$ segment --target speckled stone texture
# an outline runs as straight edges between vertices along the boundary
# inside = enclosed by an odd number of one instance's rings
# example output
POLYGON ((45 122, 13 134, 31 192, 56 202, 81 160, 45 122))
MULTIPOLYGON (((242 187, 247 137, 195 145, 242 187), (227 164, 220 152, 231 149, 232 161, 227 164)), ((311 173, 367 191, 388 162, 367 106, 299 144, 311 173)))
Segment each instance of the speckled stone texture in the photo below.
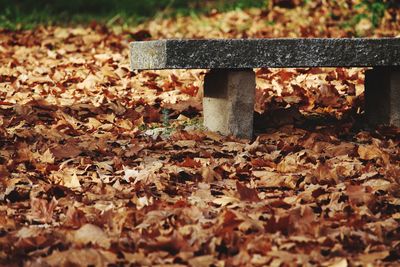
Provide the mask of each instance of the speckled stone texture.
POLYGON ((343 38, 339 39, 329 38, 301 38, 297 39, 222 39, 200 40, 166 40, 135 42, 131 42, 131 66, 133 70, 152 69, 184 69, 245 68, 274 67, 361 67, 384 66, 400 66, 400 38, 381 38, 377 39, 367 38, 343 38))
POLYGON ((382 124, 387 125, 392 125, 400 127, 400 67, 376 67, 366 71, 365 82, 365 104, 366 116, 369 124, 374 125, 382 124))
POLYGON ((224 135, 233 135, 238 137, 251 139, 253 134, 254 99, 256 86, 255 79, 255 74, 252 69, 242 70, 216 69, 206 74, 204 85, 203 112, 204 114, 204 126, 212 131, 219 132, 224 135))

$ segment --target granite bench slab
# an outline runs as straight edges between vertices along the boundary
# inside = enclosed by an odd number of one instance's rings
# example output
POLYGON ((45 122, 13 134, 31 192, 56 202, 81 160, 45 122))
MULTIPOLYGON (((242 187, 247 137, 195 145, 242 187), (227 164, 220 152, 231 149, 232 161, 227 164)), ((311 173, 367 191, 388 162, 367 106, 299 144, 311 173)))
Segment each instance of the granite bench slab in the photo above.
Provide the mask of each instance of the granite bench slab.
POLYGON ((400 38, 384 38, 380 39, 356 38, 331 39, 327 38, 309 38, 305 39, 230 39, 192 40, 164 40, 137 42, 131 42, 131 67, 136 70, 151 69, 204 69, 227 68, 234 69, 276 67, 361 67, 384 66, 400 66, 400 38))
POLYGON ((216 39, 194 40, 163 40, 134 42, 130 43, 130 51, 131 69, 136 70, 182 69, 212 69, 205 77, 203 106, 205 126, 212 130, 227 134, 250 138, 253 131, 253 114, 255 79, 253 68, 298 67, 373 67, 366 74, 366 113, 368 121, 372 124, 392 124, 400 127, 400 38, 303 38, 293 39, 280 38, 276 39, 216 39))

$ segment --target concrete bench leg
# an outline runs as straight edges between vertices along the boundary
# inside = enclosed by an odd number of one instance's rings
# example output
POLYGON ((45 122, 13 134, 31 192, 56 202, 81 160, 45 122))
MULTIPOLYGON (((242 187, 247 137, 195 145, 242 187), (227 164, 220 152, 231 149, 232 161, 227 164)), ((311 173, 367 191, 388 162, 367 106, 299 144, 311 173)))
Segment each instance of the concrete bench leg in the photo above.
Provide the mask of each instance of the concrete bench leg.
POLYGON ((255 73, 250 69, 242 69, 238 70, 232 69, 213 69, 205 76, 204 89, 203 109, 204 117, 204 125, 210 130, 226 135, 233 135, 242 138, 252 138, 253 131, 254 98, 256 85, 255 80, 255 73))
POLYGON ((392 125, 400 127, 400 68, 396 67, 378 67, 367 71, 366 70, 365 79, 365 106, 367 121, 372 125, 384 124, 387 125, 392 125))

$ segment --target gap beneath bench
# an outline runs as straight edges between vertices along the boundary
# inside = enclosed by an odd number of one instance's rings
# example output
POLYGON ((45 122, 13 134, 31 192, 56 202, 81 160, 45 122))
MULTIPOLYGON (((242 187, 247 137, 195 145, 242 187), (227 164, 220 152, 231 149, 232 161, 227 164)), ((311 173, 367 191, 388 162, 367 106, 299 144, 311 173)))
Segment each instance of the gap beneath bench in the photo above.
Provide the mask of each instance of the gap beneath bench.
MULTIPOLYGON (((251 69, 213 69, 205 75, 204 88, 203 109, 204 117, 204 126, 212 131, 219 132, 224 135, 232 135, 238 137, 251 139, 253 135, 254 108, 256 81, 255 72, 251 69)), ((372 127, 380 124, 389 125, 400 127, 400 68, 394 67, 376 67, 365 72, 365 104, 366 120, 372 127)))
POLYGON ((380 124, 389 125, 400 127, 400 67, 375 67, 372 69, 365 72, 365 110, 368 123, 373 126, 380 124))

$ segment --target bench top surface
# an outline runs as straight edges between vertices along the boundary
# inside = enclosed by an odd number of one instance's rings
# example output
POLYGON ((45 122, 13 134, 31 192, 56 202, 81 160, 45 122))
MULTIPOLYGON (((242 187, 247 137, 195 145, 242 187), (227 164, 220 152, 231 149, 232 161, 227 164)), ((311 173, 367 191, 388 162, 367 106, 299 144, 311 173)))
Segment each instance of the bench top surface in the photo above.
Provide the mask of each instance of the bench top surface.
POLYGON ((213 39, 191 40, 164 40, 132 42, 130 46, 131 67, 135 70, 156 69, 193 69, 234 68, 291 67, 362 67, 385 66, 400 66, 400 38, 299 38, 293 39, 285 38, 279 39, 213 39))

